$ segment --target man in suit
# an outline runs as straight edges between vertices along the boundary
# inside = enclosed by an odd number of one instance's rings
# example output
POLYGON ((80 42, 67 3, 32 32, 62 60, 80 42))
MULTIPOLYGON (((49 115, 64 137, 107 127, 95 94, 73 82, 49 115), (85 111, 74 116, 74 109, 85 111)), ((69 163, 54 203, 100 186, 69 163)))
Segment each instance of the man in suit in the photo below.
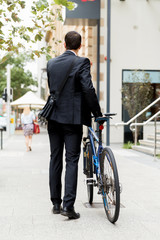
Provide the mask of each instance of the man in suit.
POLYGON ((77 184, 78 166, 82 136, 82 125, 91 126, 91 111, 95 117, 102 116, 100 108, 94 88, 91 80, 90 69, 90 62, 88 58, 78 57, 78 52, 81 47, 81 35, 75 31, 71 31, 66 34, 64 46, 65 46, 66 50, 63 54, 50 60, 47 65, 47 71, 49 88, 51 93, 55 94, 57 101, 49 118, 48 125, 48 129, 51 153, 49 177, 50 183, 50 190, 51 200, 53 204, 53 213, 57 214, 60 213, 64 216, 66 216, 70 219, 78 219, 81 215, 75 212, 74 205, 76 197, 77 184), (61 204, 62 200, 61 195, 61 176, 63 165, 63 149, 65 145, 66 155, 65 189, 63 201, 63 209, 61 209, 61 204), (67 75, 70 70, 70 72, 66 82, 61 92, 58 93, 61 83, 67 75))

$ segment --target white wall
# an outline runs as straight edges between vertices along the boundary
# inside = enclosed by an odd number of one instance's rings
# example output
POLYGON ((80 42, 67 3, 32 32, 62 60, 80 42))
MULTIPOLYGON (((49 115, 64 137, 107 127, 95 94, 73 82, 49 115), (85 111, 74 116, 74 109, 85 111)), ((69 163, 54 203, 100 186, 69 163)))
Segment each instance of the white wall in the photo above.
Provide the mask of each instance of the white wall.
MULTIPOLYGON (((124 1, 116 0, 111 0, 111 80, 111 87, 110 91, 111 99, 110 112, 117 112, 117 115, 112 122, 112 124, 115 122, 122 122, 122 103, 121 99, 122 77, 122 69, 144 69, 155 70, 160 69, 160 0, 128 0, 124 1)), ((118 128, 116 135, 114 127, 111 127, 111 142, 123 142, 123 132, 121 128, 118 128)), ((106 19, 107 11, 107 1, 105 1, 105 9, 102 9, 101 16, 105 18, 104 20, 105 24, 102 34, 105 34, 107 21, 106 19)), ((106 63, 101 65, 101 71, 104 71, 106 79, 106 63)), ((106 51, 106 46, 101 51, 106 51)), ((105 81, 104 85, 106 85, 106 81, 105 81)), ((102 87, 106 89, 106 86, 102 87)))

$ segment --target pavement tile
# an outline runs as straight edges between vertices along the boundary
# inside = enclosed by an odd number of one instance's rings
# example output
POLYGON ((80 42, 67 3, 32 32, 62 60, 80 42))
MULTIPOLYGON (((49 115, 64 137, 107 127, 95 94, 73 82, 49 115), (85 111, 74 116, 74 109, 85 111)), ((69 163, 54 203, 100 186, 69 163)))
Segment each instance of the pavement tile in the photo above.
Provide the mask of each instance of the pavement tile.
MULTIPOLYGON (((24 136, 19 134, 11 137, 5 145, 5 149, 0 152, 0 240, 62 240, 60 239, 69 240, 73 239, 80 240, 106 239, 121 240, 160 240, 160 204, 160 195, 159 191, 160 187, 160 162, 154 162, 152 157, 141 154, 131 150, 124 150, 118 145, 113 145, 112 148, 116 158, 119 174, 120 181, 122 185, 121 203, 125 206, 120 209, 120 216, 118 220, 114 225, 109 222, 104 211, 101 196, 97 195, 97 188, 94 189, 94 204, 90 208, 87 204, 87 189, 84 180, 85 178, 82 172, 83 165, 82 156, 79 162, 79 174, 77 194, 77 198, 75 208, 81 215, 80 219, 71 221, 60 215, 56 215, 52 214, 52 205, 49 199, 48 175, 49 161, 49 142, 46 132, 42 129, 41 134, 33 136, 33 151, 28 153, 25 151, 24 136)), ((64 178, 64 170, 62 175, 64 178)))

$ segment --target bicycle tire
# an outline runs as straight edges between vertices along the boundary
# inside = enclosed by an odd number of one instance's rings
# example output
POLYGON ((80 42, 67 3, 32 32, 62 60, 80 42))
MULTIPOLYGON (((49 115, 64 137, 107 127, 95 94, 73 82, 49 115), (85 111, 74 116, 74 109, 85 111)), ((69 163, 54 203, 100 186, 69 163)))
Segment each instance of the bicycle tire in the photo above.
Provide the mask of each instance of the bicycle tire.
MULTIPOLYGON (((92 151, 90 143, 89 145, 88 143, 86 149, 86 153, 87 169, 87 178, 93 178, 93 168, 92 151)), ((88 200, 89 204, 92 204, 93 201, 93 181, 87 181, 92 183, 92 184, 89 185, 88 183, 87 186, 88 200)))
POLYGON ((120 190, 118 173, 115 159, 111 149, 107 147, 105 147, 102 152, 102 154, 100 164, 100 168, 102 180, 102 190, 103 188, 102 195, 105 212, 109 221, 112 223, 114 223, 118 220, 120 209, 120 190))

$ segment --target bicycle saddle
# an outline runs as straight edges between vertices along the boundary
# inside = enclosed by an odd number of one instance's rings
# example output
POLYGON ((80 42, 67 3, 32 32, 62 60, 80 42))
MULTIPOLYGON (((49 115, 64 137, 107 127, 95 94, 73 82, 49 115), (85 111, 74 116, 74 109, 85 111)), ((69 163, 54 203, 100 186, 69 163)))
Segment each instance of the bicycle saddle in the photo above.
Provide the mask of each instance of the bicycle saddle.
POLYGON ((113 118, 110 116, 114 116, 117 114, 115 113, 108 113, 104 114, 104 116, 96 118, 95 121, 96 122, 101 123, 102 124, 110 118, 113 118))
POLYGON ((101 116, 103 117, 99 117, 95 119, 95 122, 97 122, 101 124, 102 124, 109 119, 107 118, 109 117, 101 116))

